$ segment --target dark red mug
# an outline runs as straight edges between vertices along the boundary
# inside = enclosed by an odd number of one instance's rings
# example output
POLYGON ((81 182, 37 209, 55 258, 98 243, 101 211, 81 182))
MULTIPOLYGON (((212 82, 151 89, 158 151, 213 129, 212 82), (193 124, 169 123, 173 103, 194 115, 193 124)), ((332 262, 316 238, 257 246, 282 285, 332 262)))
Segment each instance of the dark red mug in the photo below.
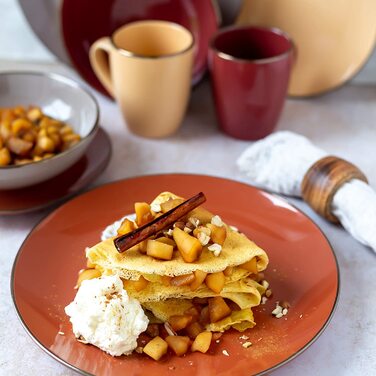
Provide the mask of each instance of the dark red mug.
POLYGON ((223 29, 214 35, 211 41, 209 53, 209 67, 211 74, 212 87, 216 108, 217 115, 221 129, 230 136, 241 139, 252 140, 262 139, 273 131, 281 114, 287 92, 290 73, 293 61, 294 50, 292 41, 284 32, 275 28, 251 27, 232 27, 223 29))

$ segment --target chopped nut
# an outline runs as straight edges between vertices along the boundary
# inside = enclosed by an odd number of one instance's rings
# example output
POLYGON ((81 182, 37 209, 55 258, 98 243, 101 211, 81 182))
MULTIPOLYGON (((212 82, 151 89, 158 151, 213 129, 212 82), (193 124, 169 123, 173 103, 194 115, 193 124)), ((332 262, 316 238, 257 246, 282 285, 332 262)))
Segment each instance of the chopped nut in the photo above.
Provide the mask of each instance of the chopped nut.
POLYGON ((218 215, 214 215, 216 216, 213 216, 211 220, 211 224, 215 225, 219 227, 222 227, 224 225, 221 219, 218 215))
POLYGON ((61 331, 59 331, 58 334, 61 335, 65 335, 65 333, 61 331))
POLYGON ((276 307, 272 312, 272 313, 276 318, 280 318, 284 316, 288 313, 288 308, 283 308, 282 305, 279 304, 279 302, 276 302, 276 307))
POLYGON ((207 245, 209 243, 210 239, 210 237, 203 232, 199 232, 197 238, 203 246, 207 245))
POLYGON ((137 347, 136 347, 135 351, 140 354, 144 353, 143 352, 143 347, 139 346, 137 347))
POLYGON ((230 225, 229 227, 232 231, 237 232, 239 232, 238 228, 235 226, 230 225))
POLYGON ((239 339, 244 340, 248 340, 249 338, 249 336, 243 335, 239 337, 239 339))
POLYGON ((210 251, 213 252, 216 257, 218 257, 220 254, 222 250, 222 246, 216 243, 213 244, 208 247, 209 252, 210 251))
POLYGON ((192 217, 191 217, 187 220, 196 228, 200 223, 199 219, 192 217))
POLYGON ((282 313, 282 308, 279 304, 279 302, 276 303, 276 307, 272 312, 272 314, 276 316, 281 313, 282 313))
POLYGON ((272 294, 272 290, 271 289, 267 289, 265 292, 265 295, 268 299, 272 294))
POLYGON ((211 231, 210 228, 209 228, 205 226, 199 226, 196 231, 205 233, 208 237, 209 236, 211 235, 211 231))
POLYGON ((167 332, 170 336, 176 336, 177 334, 172 328, 169 322, 166 322, 165 321, 164 326, 167 332))
POLYGON ((150 206, 151 210, 156 213, 157 213, 161 212, 161 207, 160 205, 156 203, 152 203, 150 206))
POLYGON ((268 289, 269 285, 269 282, 265 280, 264 279, 261 283, 264 288, 267 289, 268 289))
POLYGON ((225 356, 229 356, 229 352, 228 354, 227 350, 223 350, 222 352, 225 356))
POLYGON ((215 342, 218 344, 219 342, 220 344, 220 339, 217 339, 215 342))
POLYGON ((263 296, 261 300, 261 304, 263 305, 267 302, 268 298, 264 296, 263 296))
POLYGON ((184 231, 187 233, 191 233, 192 231, 192 229, 186 226, 185 228, 184 226, 184 231))
POLYGON ((248 342, 250 341, 244 343, 241 345, 245 348, 250 348, 248 347, 252 346, 252 342, 248 342))
POLYGON ((171 229, 168 230, 163 232, 164 235, 166 236, 170 236, 170 238, 173 234, 173 230, 171 229))

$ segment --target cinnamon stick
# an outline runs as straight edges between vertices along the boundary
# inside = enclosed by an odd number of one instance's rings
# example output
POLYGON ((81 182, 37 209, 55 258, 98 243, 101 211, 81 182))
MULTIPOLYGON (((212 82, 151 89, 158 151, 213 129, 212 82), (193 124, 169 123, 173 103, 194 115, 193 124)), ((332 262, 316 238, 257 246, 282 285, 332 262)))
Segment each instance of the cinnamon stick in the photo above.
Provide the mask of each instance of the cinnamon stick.
POLYGON ((178 220, 206 201, 205 195, 201 192, 196 195, 148 223, 124 235, 118 237, 114 240, 114 244, 119 253, 123 252, 146 239, 169 227, 178 220))

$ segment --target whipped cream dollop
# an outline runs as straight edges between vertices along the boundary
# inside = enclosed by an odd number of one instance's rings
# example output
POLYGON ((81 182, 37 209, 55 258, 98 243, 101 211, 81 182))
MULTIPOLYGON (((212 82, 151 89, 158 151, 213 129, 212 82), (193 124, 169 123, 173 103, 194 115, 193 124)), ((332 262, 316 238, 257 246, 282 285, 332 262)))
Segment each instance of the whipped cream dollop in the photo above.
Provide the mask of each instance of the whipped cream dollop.
POLYGON ((65 308, 65 312, 70 318, 75 336, 83 342, 89 343, 94 345, 113 356, 128 355, 137 347, 137 340, 139 335, 146 330, 149 321, 140 304, 136 299, 129 297, 123 286, 122 280, 118 276, 112 275, 83 281, 78 291, 74 300, 65 308))

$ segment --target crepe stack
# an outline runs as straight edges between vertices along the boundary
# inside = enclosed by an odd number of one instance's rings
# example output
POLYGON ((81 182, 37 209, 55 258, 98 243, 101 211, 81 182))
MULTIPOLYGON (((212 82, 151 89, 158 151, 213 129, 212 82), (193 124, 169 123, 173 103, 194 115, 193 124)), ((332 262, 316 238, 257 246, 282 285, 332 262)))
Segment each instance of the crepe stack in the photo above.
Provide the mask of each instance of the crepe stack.
MULTIPOLYGON (((216 255, 205 245, 198 259, 193 262, 185 262, 179 251, 175 251, 171 260, 159 260, 140 252, 139 247, 135 246, 123 253, 119 253, 114 244, 114 238, 107 239, 87 249, 87 257, 90 263, 104 275, 118 274, 123 280, 124 286, 130 296, 136 298, 157 322, 168 322, 171 316, 183 315, 193 307, 198 298, 222 297, 231 306, 231 314, 215 322, 207 322, 203 325, 207 331, 222 332, 232 327, 239 331, 243 331, 255 325, 252 308, 259 305, 265 289, 257 280, 257 274, 265 269, 268 263, 268 256, 263 250, 236 229, 222 222, 226 230, 226 236, 220 253, 216 255), (200 270, 208 275, 215 273, 224 274, 224 285, 220 291, 214 291, 204 282, 194 289, 189 285, 174 285, 172 282, 176 277, 190 275, 200 270), (141 289, 137 281, 146 280, 141 289)), ((212 222, 214 215, 201 206, 188 213, 187 218, 193 218, 196 224, 204 225, 212 222)), ((150 205, 151 208, 158 208, 163 203, 179 198, 174 194, 167 191, 158 195, 150 205)), ((166 229, 165 234, 172 233, 173 225, 170 230, 166 229)))

